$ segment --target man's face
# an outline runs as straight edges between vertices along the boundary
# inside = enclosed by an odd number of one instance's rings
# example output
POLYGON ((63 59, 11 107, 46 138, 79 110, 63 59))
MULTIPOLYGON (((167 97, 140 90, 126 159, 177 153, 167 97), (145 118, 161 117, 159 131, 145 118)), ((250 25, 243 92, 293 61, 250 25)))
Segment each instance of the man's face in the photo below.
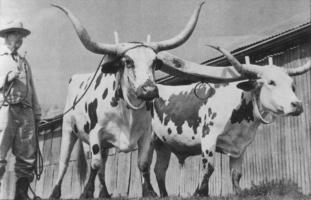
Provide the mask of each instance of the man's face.
POLYGON ((17 32, 11 32, 9 33, 8 34, 6 39, 7 41, 7 43, 9 47, 12 51, 17 51, 19 49, 23 42, 23 35, 21 33, 17 32))

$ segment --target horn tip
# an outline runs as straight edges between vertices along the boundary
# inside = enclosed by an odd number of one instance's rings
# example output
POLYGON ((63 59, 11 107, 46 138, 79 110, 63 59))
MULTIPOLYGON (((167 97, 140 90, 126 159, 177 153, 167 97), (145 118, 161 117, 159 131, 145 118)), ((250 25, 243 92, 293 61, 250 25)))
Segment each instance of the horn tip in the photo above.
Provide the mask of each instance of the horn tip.
POLYGON ((202 0, 199 4, 200 7, 204 5, 205 4, 205 0, 202 0))
POLYGON ((220 50, 220 47, 219 46, 209 45, 211 44, 206 44, 206 46, 210 47, 217 50, 220 50))

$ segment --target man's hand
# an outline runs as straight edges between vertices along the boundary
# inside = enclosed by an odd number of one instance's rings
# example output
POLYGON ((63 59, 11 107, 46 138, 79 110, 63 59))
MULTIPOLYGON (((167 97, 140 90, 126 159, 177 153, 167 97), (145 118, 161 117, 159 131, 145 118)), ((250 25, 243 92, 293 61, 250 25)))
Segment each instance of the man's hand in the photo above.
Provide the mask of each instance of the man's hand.
POLYGON ((17 78, 18 78, 21 73, 20 71, 11 71, 10 73, 9 71, 8 78, 8 82, 10 82, 17 78))

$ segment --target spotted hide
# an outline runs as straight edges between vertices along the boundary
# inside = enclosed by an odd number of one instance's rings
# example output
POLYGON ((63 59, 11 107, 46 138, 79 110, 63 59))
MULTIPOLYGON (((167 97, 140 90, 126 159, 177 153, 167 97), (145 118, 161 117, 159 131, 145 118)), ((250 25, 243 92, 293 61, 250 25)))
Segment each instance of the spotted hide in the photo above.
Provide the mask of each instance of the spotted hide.
POLYGON ((152 127, 154 132, 153 141, 157 154, 157 159, 155 167, 155 171, 161 196, 167 196, 165 184, 165 175, 171 153, 176 154, 181 164, 189 156, 201 154, 203 166, 205 173, 201 184, 196 191, 194 195, 204 196, 208 195, 208 181, 214 169, 211 163, 215 151, 225 154, 230 155, 230 167, 234 189, 239 192, 239 187, 238 183, 241 176, 241 159, 246 148, 254 139, 256 131, 261 122, 258 117, 254 114, 254 99, 258 99, 260 87, 254 90, 244 91, 238 88, 240 83, 231 83, 226 85, 212 84, 201 87, 197 90, 197 97, 194 93, 195 84, 184 86, 170 86, 158 85, 160 98, 154 101, 154 108, 155 112, 152 122, 152 127))

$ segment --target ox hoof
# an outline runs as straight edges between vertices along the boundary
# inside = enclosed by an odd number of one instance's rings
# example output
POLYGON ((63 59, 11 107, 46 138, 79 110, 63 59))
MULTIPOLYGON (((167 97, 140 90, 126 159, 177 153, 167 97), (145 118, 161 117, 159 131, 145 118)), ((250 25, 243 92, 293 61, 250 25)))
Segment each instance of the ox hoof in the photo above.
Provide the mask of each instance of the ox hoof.
POLYGON ((235 194, 236 195, 237 195, 241 194, 242 190, 240 186, 234 186, 233 190, 235 194))
POLYGON ((102 189, 101 190, 99 194, 99 198, 107 198, 105 199, 110 198, 111 198, 112 194, 109 194, 106 190, 102 189))
POLYGON ((194 194, 192 195, 195 197, 208 197, 209 196, 208 191, 208 189, 204 188, 197 188, 194 194))
POLYGON ((94 185, 91 185, 87 184, 84 189, 83 193, 80 195, 80 199, 89 199, 94 198, 94 185))
POLYGON ((143 197, 157 197, 157 195, 154 191, 151 185, 148 186, 147 184, 143 184, 143 189, 142 187, 143 191, 142 190, 143 194, 143 197))
POLYGON ((61 187, 58 185, 56 185, 53 190, 51 196, 50 194, 49 200, 59 200, 61 196, 61 187))

